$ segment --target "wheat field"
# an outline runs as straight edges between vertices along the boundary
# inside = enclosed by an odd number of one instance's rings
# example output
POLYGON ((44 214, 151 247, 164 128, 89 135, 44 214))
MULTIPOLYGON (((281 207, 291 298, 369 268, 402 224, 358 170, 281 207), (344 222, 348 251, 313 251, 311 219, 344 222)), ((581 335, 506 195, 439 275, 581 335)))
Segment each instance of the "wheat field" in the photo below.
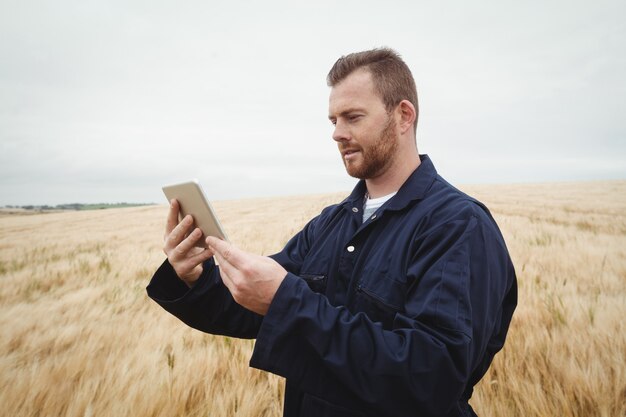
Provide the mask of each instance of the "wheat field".
MULTIPOLYGON (((28 215, 0 215, 0 416, 256 416, 278 417, 282 411, 283 379, 247 367, 254 342, 207 335, 186 327, 147 298, 144 287, 164 257, 161 246, 166 206, 28 215)), ((506 345, 476 389, 470 402, 480 416, 626 416, 626 181, 605 182, 482 186, 461 187, 487 204, 502 229, 516 267, 519 283, 519 302, 506 345)), ((248 251, 266 255, 278 251, 286 241, 323 207, 343 199, 342 193, 298 197, 215 202, 215 207, 231 240, 248 251)))

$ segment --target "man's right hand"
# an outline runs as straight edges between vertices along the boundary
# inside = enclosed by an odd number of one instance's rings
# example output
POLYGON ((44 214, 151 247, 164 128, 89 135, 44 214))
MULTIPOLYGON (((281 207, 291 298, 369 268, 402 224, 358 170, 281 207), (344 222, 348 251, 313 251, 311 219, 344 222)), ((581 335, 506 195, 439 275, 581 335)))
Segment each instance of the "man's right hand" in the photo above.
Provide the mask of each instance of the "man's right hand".
POLYGON ((198 228, 191 230, 194 222, 191 215, 185 216, 180 223, 178 223, 179 213, 179 202, 174 199, 170 201, 170 207, 167 219, 164 237, 164 245, 163 249, 171 265, 180 279, 184 281, 190 288, 200 276, 203 270, 202 263, 213 256, 213 251, 195 246, 202 236, 202 231, 198 228))

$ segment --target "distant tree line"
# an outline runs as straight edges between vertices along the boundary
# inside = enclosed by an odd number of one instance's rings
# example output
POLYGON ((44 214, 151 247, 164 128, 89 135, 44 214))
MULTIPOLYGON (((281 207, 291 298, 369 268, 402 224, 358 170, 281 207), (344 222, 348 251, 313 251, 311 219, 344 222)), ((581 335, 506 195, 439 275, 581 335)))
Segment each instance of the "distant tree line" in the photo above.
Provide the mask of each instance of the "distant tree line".
POLYGON ((120 208, 152 205, 155 203, 128 203, 123 202, 119 203, 105 203, 87 204, 79 203, 61 204, 53 206, 49 205, 6 205, 5 208, 10 209, 18 209, 38 211, 67 210, 72 210, 76 211, 85 210, 93 210, 113 208, 120 208))

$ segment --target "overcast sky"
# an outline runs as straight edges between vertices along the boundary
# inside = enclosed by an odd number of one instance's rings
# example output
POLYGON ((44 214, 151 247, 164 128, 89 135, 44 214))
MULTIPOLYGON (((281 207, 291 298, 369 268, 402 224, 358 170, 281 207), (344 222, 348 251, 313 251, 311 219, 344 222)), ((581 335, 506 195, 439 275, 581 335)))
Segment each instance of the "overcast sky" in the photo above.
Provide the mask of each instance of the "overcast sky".
POLYGON ((329 91, 324 78, 335 60, 343 54, 385 45, 397 50, 412 69, 418 88, 420 111, 417 140, 420 153, 429 153, 443 177, 456 184, 626 179, 626 2, 620 1, 315 1, 64 1, 0 0, 0 205, 51 204, 78 202, 165 202, 160 186, 197 177, 212 200, 350 190, 356 181, 344 172, 327 117, 329 91))

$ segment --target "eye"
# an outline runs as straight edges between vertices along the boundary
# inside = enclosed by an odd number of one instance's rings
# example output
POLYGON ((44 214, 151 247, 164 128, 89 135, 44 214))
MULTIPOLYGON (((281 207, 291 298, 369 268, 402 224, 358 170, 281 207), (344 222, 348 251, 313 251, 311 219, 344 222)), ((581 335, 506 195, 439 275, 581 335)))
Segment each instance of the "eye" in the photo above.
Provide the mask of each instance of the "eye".
POLYGON ((348 120, 351 122, 355 122, 359 120, 362 116, 363 115, 357 114, 355 115, 350 115, 348 116, 348 120))

